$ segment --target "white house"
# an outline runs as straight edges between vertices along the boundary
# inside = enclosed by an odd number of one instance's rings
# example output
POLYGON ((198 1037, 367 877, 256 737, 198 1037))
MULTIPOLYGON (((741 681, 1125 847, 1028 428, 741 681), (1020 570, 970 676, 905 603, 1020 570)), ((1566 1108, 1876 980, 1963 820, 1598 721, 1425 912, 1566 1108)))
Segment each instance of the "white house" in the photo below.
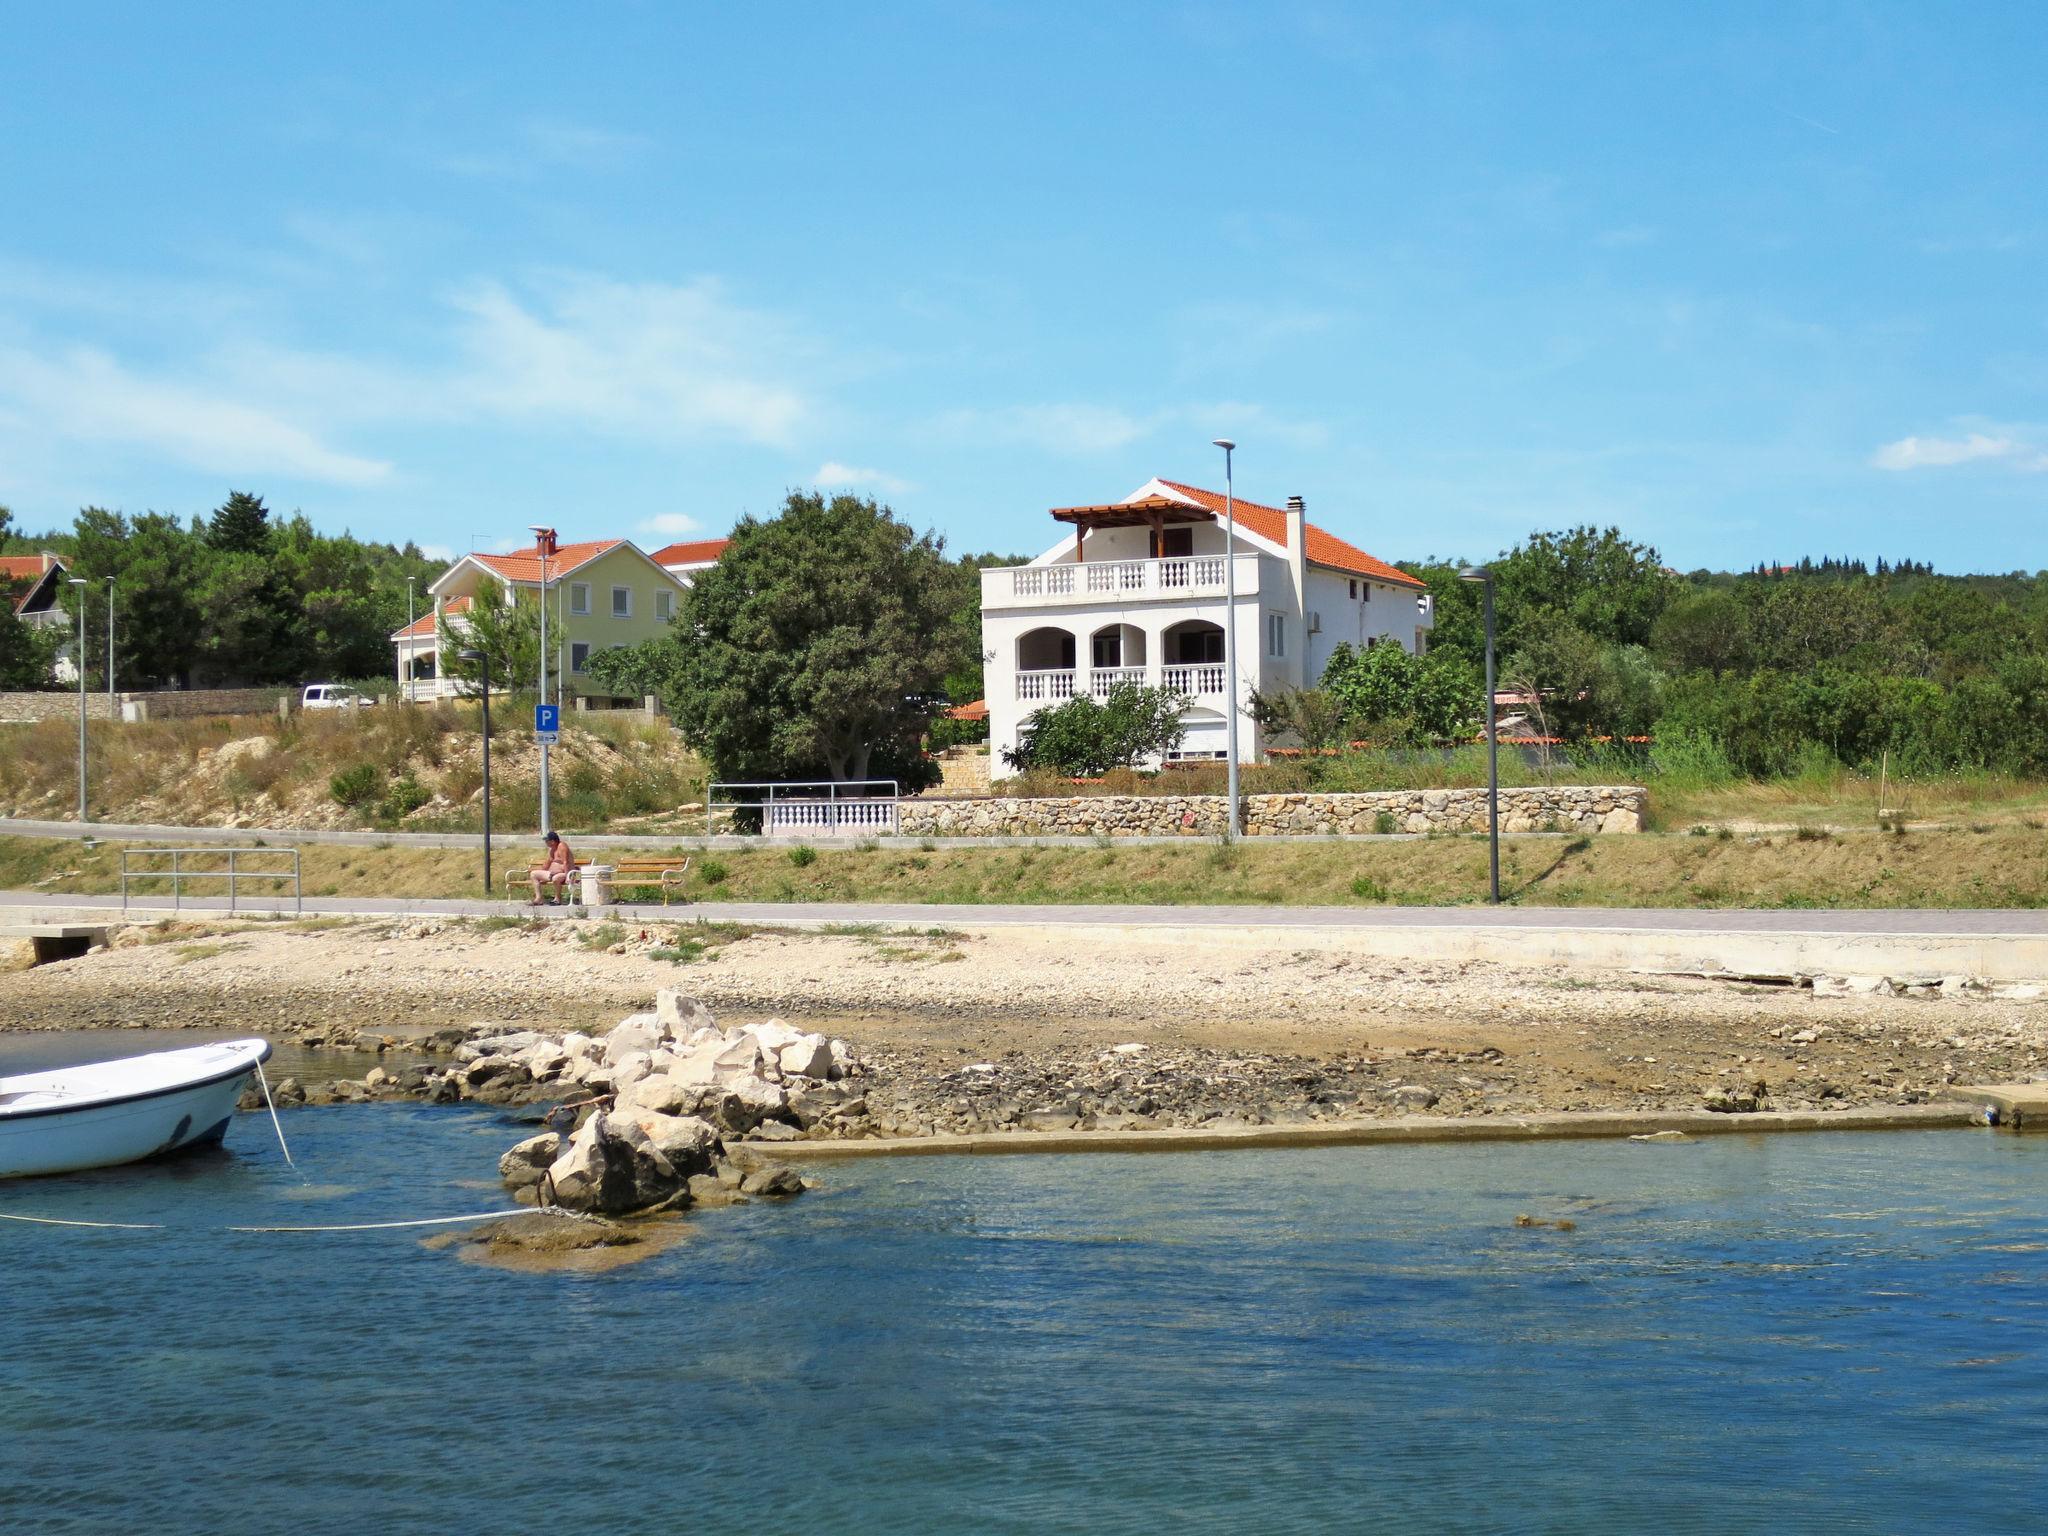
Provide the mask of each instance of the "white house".
POLYGON ((16 617, 30 627, 57 629, 62 637, 53 661, 54 677, 58 683, 76 683, 78 675, 73 654, 74 619, 63 604, 63 589, 70 576, 61 556, 46 551, 35 555, 0 557, 0 600, 8 601, 16 617))
MULTIPOLYGON (((611 539, 558 545, 546 564, 551 672, 560 678, 565 695, 590 692, 585 683, 589 659, 599 651, 637 644, 661 633, 678 610, 681 596, 698 573, 715 563, 728 541, 718 539, 671 545, 650 555, 627 540, 611 539)), ((494 586, 502 595, 538 594, 544 569, 536 547, 503 554, 469 554, 454 563, 427 589, 434 608, 392 635, 400 689, 423 700, 461 691, 446 677, 439 658, 442 619, 459 636, 465 628, 465 616, 483 587, 494 586)))
POLYGON ((1263 747, 1248 710, 1251 693, 1315 685, 1335 646, 1394 643, 1420 655, 1434 620, 1431 602, 1422 582, 1306 520, 1300 497, 1281 508, 1235 500, 1236 688, 1228 687, 1223 664, 1226 578, 1223 494, 1155 478, 1118 503, 1052 509, 1051 516, 1072 531, 1026 566, 986 569, 982 578, 982 632, 993 773, 1001 776, 1027 716, 1084 691, 1100 697, 1121 680, 1174 689, 1191 700, 1179 759, 1224 758, 1231 694, 1240 712, 1239 760, 1257 762, 1263 747))

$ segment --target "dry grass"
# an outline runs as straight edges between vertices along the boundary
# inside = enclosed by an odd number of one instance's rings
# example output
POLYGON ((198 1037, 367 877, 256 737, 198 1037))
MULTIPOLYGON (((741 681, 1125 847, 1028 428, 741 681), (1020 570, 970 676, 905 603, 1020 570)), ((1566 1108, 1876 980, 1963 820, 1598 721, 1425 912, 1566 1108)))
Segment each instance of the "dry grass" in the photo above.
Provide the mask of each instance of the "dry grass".
MULTIPOLYGON (((1369 905, 1471 904, 1484 897, 1487 853, 1483 837, 1439 837, 1360 843, 1247 844, 1233 851, 1211 845, 969 849, 820 849, 814 863, 795 868, 781 847, 720 852, 723 876, 714 887, 693 879, 691 894, 699 900, 982 903, 1369 905)), ((2017 824, 1904 833, 1854 832, 1504 839, 1502 869, 1506 899, 1530 906, 1736 907, 2036 907, 2048 905, 2048 835, 2017 824)), ((483 894, 479 854, 468 850, 308 845, 302 850, 307 895, 453 897, 483 894)), ((52 840, 0 838, 0 886, 80 893, 117 890, 118 856, 111 844, 92 850, 52 840)), ((527 855, 517 846, 499 851, 497 879, 527 855)))
MULTIPOLYGON (((390 787, 409 777, 432 797, 424 807, 402 817, 406 827, 472 830, 480 824, 481 744, 478 712, 473 706, 446 704, 296 714, 288 721, 263 716, 160 721, 134 726, 94 721, 88 731, 90 808, 95 820, 199 825, 346 826, 397 824, 397 807, 381 800, 390 787), (355 812, 337 806, 328 787, 334 774, 366 764, 374 771, 380 797, 355 812)), ((567 830, 599 830, 615 818, 645 825, 703 798, 704 767, 666 724, 625 712, 577 717, 553 753, 553 811, 567 830)), ((0 728, 0 815, 61 819, 75 813, 76 724, 55 721, 0 728)), ((538 806, 538 753, 529 728, 507 725, 503 709, 493 720, 493 810, 514 823, 534 820, 538 806)))

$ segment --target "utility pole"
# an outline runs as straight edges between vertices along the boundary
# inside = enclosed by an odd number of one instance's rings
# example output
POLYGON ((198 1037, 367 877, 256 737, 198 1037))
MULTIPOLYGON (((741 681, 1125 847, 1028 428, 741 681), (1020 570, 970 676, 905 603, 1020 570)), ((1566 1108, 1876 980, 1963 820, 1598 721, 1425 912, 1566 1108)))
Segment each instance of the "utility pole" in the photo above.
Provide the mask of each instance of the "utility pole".
MULTIPOLYGON (((548 703, 548 562, 556 547, 556 533, 552 528, 530 525, 536 537, 536 550, 540 564, 540 631, 539 702, 548 703)), ((544 833, 552 829, 550 802, 549 746, 545 740, 540 743, 539 786, 539 810, 540 830, 544 833)))
POLYGON ((115 629, 116 579, 110 576, 107 580, 108 602, 107 675, 107 688, 110 719, 115 718, 115 629))
POLYGON ((415 590, 417 576, 408 576, 408 615, 406 659, 407 675, 407 694, 409 704, 417 704, 416 680, 417 638, 411 633, 415 622, 416 597, 415 590))
POLYGON ((1240 696, 1235 654, 1236 642, 1236 621, 1233 458, 1235 443, 1228 439, 1216 439, 1212 443, 1224 450, 1226 458, 1226 503, 1225 526, 1226 552, 1226 624, 1224 630, 1224 653, 1227 699, 1227 815, 1225 842, 1235 843, 1240 831, 1239 759, 1239 724, 1240 696))
POLYGON ((77 608, 78 633, 75 656, 79 688, 77 762, 78 771, 77 802, 78 820, 82 827, 87 823, 87 717, 86 609, 87 597, 85 589, 88 584, 85 578, 73 577, 67 581, 73 587, 77 608))

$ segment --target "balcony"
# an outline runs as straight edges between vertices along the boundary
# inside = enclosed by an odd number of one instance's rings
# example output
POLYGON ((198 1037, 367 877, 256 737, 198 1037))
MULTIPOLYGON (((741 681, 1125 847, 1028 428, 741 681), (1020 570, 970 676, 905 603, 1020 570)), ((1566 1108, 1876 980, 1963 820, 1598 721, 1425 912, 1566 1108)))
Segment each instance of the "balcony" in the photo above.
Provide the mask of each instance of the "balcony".
POLYGON ((1145 667, 1039 670, 1020 671, 1016 675, 1016 696, 1019 701, 1039 705, 1056 704, 1083 692, 1101 700, 1119 683, 1163 687, 1189 698, 1222 697, 1226 692, 1226 671, 1222 664, 1170 665, 1155 672, 1145 667))
MULTIPOLYGON (((1121 606, 1129 603, 1189 598, 1222 598, 1225 594, 1225 556, 1202 555, 1189 557, 994 568, 982 571, 982 608, 986 610, 1064 606, 1121 606)), ((1258 592, 1259 556, 1242 553, 1236 556, 1235 586, 1240 597, 1255 597, 1258 592)))

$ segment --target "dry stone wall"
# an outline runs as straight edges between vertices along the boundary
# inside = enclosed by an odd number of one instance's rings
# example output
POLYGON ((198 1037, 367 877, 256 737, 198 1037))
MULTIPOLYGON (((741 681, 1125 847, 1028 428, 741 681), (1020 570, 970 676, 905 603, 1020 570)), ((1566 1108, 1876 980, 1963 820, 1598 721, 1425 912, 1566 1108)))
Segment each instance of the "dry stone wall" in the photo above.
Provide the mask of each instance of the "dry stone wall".
MULTIPOLYGON (((915 799, 900 804, 900 832, 907 836, 1214 836, 1224 830, 1223 796, 1104 796, 1046 798, 915 799)), ((1409 833, 1486 831, 1487 795, 1483 788, 1340 793, 1265 794, 1245 796, 1246 835, 1355 835, 1386 831, 1409 833)), ((1546 786, 1502 789, 1499 797, 1503 832, 1558 831, 1613 834, 1641 832, 1645 823, 1647 791, 1635 786, 1546 786)))
MULTIPOLYGON (((130 720, 272 713, 278 709, 280 699, 296 699, 295 692, 273 688, 176 690, 116 694, 121 716, 130 720)), ((27 723, 55 719, 76 719, 80 695, 74 690, 0 693, 0 723, 27 723)), ((117 717, 104 690, 88 690, 85 699, 88 720, 102 720, 117 717)))

